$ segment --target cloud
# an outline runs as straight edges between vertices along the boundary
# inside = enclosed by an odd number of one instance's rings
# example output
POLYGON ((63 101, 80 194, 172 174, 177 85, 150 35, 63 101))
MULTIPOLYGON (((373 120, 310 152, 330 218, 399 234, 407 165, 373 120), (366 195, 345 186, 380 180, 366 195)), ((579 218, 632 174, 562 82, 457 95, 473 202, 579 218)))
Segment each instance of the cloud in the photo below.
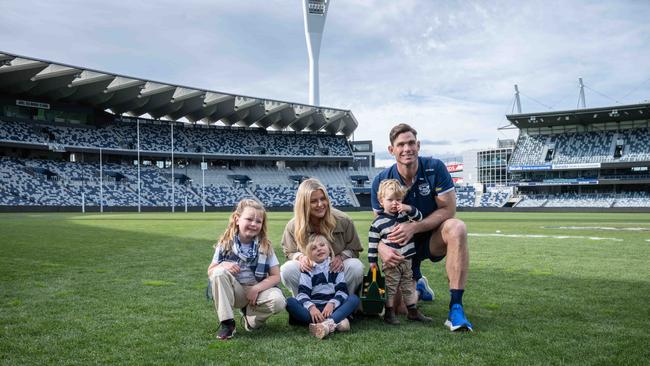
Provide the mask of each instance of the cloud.
POLYGON ((423 103, 431 100, 430 96, 425 95, 417 94, 411 90, 410 90, 399 96, 403 99, 403 100, 414 103, 423 103))
MULTIPOLYGON (((447 2, 359 0, 331 2, 323 36, 320 59, 321 105, 352 110, 360 125, 353 138, 373 141, 378 154, 388 145, 388 132, 395 123, 406 122, 418 129, 424 153, 441 156, 465 150, 495 146, 497 138, 516 138, 517 132, 496 129, 508 123, 503 116, 512 111, 515 84, 519 85, 524 112, 577 108, 578 76, 586 82, 587 107, 641 102, 650 99, 650 68, 637 66, 650 58, 650 3, 646 1, 593 2, 585 0, 522 2, 512 0, 447 2)), ((279 0, 260 1, 192 0, 180 4, 167 0, 150 3, 87 1, 45 2, 33 0, 4 0, 0 17, 0 42, 4 51, 144 78, 214 90, 302 103, 307 103, 307 58, 300 2, 279 0)))
POLYGON ((467 139, 459 141, 459 143, 464 143, 462 144, 470 143, 474 143, 479 141, 480 140, 473 138, 475 139, 467 139))
POLYGON ((419 140, 422 146, 423 145, 450 145, 451 143, 450 141, 446 140, 441 140, 433 141, 435 140, 421 139, 423 140, 419 140))

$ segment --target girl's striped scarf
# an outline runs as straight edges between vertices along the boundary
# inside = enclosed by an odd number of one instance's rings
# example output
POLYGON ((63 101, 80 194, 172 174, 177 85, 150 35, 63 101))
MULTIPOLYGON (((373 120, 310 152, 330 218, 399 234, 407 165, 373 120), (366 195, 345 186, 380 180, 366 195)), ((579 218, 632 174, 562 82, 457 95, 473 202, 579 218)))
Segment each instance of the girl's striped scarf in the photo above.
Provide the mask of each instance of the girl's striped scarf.
POLYGON ((247 253, 241 252, 241 244, 238 235, 236 235, 233 240, 232 251, 225 253, 222 246, 218 246, 218 253, 217 262, 220 263, 224 261, 237 262, 240 266, 244 265, 248 266, 252 270, 257 281, 260 282, 266 278, 270 268, 267 255, 264 254, 259 251, 259 242, 256 237, 253 244, 252 256, 247 256, 247 253))

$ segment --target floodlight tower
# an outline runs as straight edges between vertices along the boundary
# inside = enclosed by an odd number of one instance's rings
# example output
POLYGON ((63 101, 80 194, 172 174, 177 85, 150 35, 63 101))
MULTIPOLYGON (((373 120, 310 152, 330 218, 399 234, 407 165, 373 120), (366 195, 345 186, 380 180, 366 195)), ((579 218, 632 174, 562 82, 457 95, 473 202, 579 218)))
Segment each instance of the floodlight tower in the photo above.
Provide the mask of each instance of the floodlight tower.
POLYGON ((309 61, 309 104, 318 106, 320 102, 319 99, 319 67, 318 67, 320 47, 322 36, 329 4, 331 0, 303 0, 303 8, 305 31, 309 61))

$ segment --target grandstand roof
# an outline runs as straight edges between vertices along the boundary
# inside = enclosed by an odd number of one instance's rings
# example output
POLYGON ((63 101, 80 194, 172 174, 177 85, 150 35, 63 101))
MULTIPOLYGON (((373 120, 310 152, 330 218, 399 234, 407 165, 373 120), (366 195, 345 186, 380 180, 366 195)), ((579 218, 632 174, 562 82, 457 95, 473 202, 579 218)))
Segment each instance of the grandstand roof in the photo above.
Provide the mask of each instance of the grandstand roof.
POLYGON ((184 118, 191 122, 202 121, 208 123, 220 121, 226 125, 257 126, 264 128, 282 129, 289 128, 296 131, 325 131, 332 134, 340 133, 348 137, 357 129, 358 123, 351 111, 233 94, 166 83, 127 76, 12 54, 0 50, 0 91, 25 98, 42 99, 83 104, 104 110, 110 110, 113 114, 137 116, 148 114, 157 119, 163 118, 175 121, 184 118))
POLYGON ((519 128, 544 127, 583 124, 588 124, 608 122, 618 122, 650 119, 650 103, 639 104, 605 107, 559 111, 521 114, 505 115, 511 124, 519 128))

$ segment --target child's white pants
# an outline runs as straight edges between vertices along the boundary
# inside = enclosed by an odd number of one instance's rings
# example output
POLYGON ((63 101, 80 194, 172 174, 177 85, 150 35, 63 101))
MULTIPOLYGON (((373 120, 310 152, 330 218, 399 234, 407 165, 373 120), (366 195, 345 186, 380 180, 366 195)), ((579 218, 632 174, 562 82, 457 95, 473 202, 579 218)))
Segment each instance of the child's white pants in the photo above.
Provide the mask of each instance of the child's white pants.
POLYGON ((212 291, 215 310, 220 321, 234 319, 233 309, 247 307, 246 311, 248 323, 254 328, 261 326, 271 315, 284 311, 286 305, 286 301, 282 292, 279 288, 275 287, 262 291, 258 295, 257 300, 255 305, 249 304, 246 294, 251 286, 245 286, 240 284, 236 279, 228 270, 221 268, 215 268, 212 272, 211 277, 212 291))

